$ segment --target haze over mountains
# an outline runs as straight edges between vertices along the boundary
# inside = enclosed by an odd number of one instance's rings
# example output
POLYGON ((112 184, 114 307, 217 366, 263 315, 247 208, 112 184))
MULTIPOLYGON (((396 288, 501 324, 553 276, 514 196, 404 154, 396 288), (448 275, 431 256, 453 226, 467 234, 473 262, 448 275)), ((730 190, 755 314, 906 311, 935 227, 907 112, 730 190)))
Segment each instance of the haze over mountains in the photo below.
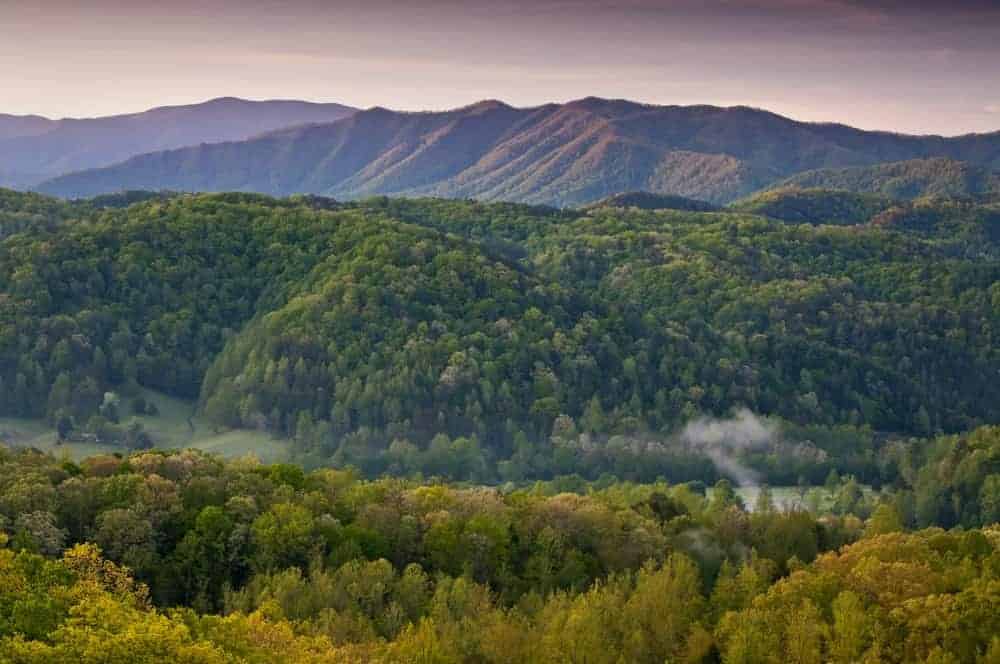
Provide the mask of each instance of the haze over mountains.
POLYGON ((0 115, 0 185, 27 188, 47 179, 69 172, 111 165, 139 154, 209 142, 246 139, 272 130, 310 123, 329 122, 345 117, 357 110, 340 104, 320 104, 297 101, 250 101, 233 98, 219 98, 200 104, 156 108, 142 113, 87 119, 52 120, 37 116, 0 115))
MULTIPOLYGON (((71 198, 132 189, 167 189, 189 191, 253 191, 276 195, 310 193, 349 199, 378 194, 474 198, 566 206, 590 203, 621 192, 638 191, 685 196, 718 204, 727 203, 808 170, 860 167, 917 159, 943 158, 976 164, 985 174, 1000 166, 1000 133, 945 138, 864 131, 841 125, 803 123, 750 107, 654 106, 625 101, 588 98, 565 104, 551 104, 534 108, 514 108, 498 101, 487 101, 453 111, 412 113, 373 108, 334 122, 280 130, 248 140, 196 146, 141 155, 117 165, 56 178, 41 185, 38 190, 71 198)), ((947 162, 933 162, 928 168, 941 169, 947 162)))

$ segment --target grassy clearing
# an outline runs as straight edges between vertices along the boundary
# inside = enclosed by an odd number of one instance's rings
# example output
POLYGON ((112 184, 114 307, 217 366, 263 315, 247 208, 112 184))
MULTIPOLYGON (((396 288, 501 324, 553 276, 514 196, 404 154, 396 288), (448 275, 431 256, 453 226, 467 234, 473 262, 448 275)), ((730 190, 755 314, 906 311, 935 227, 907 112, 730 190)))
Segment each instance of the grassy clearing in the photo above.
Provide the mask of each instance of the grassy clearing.
MULTIPOLYGON (((151 390, 143 389, 140 394, 122 398, 122 421, 133 419, 141 422, 154 441, 155 447, 165 449, 199 449, 228 458, 241 457, 253 454, 266 464, 288 460, 290 450, 288 441, 275 439, 265 432, 245 430, 217 431, 195 413, 195 405, 151 390), (155 404, 159 412, 156 416, 136 416, 131 413, 131 404, 135 396, 141 396, 148 402, 155 404)), ((55 430, 43 420, 0 418, 0 441, 16 447, 33 447, 59 456, 64 454, 75 460, 96 455, 123 451, 121 447, 88 443, 58 443, 55 430)))
MULTIPOLYGON (((816 494, 819 498, 819 510, 828 510, 832 508, 836 498, 836 494, 821 486, 817 487, 808 487, 804 490, 796 486, 777 486, 769 487, 774 505, 779 509, 803 508, 809 506, 808 494, 816 494)), ((746 507, 752 511, 758 499, 760 487, 750 486, 746 487, 736 487, 735 492, 743 501, 746 507)), ((862 492, 869 494, 873 491, 869 486, 861 485, 862 492)), ((710 499, 714 489, 708 488, 707 495, 710 499)))
POLYGON ((77 460, 96 455, 121 450, 117 447, 90 443, 59 444, 56 433, 44 420, 37 420, 14 418, 0 418, 0 440, 9 445, 17 447, 31 447, 60 456, 66 456, 72 459, 77 460))
MULTIPOLYGON (((804 506, 803 492, 797 487, 791 486, 783 487, 770 487, 773 501, 776 507, 784 509, 804 506)), ((742 499, 748 508, 752 510, 757 501, 760 491, 760 487, 739 487, 735 491, 742 499)), ((821 487, 824 503, 828 501, 832 504, 833 496, 827 491, 821 487)))
POLYGON ((228 458, 243 457, 253 453, 262 463, 274 463, 289 460, 290 447, 287 441, 272 438, 268 433, 264 432, 245 430, 231 430, 222 433, 197 439, 189 446, 228 458))

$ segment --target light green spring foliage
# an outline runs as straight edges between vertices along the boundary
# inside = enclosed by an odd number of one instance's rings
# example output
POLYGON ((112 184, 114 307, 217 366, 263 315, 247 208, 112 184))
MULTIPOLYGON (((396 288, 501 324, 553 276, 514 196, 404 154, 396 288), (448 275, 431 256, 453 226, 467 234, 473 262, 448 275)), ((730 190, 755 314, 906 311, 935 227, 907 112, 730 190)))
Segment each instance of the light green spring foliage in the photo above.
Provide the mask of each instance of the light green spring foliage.
POLYGON ((445 662, 536 663, 707 662, 718 651, 724 663, 813 662, 993 662, 998 654, 997 614, 1000 532, 987 530, 952 534, 932 530, 913 535, 895 534, 869 539, 829 555, 744 599, 715 620, 695 563, 680 554, 597 582, 583 592, 535 596, 513 608, 502 607, 488 589, 467 578, 430 580, 415 570, 396 575, 387 561, 348 565, 309 588, 299 586, 298 599, 290 599, 298 580, 260 582, 274 595, 255 610, 242 607, 224 615, 200 615, 189 609, 162 611, 151 607, 144 586, 135 584, 124 569, 102 559, 97 548, 80 544, 56 561, 0 548, 0 662, 445 662), (359 606, 374 620, 366 624, 355 613, 359 606), (330 604, 318 611, 305 596, 330 604))
MULTIPOLYGON (((885 493, 866 524, 853 515, 816 517, 806 512, 774 509, 748 514, 734 498, 708 500, 687 486, 620 484, 580 487, 583 493, 559 493, 555 482, 512 491, 388 479, 367 482, 341 470, 306 472, 290 464, 263 466, 248 460, 224 462, 201 453, 140 453, 124 459, 106 455, 77 465, 35 452, 0 453, 0 551, 0 661, 381 662, 711 662, 849 662, 988 661, 997 654, 995 606, 1000 592, 1000 533, 994 529, 899 531, 898 496, 885 493)), ((940 463, 949 440, 955 467, 972 471, 995 432, 986 429, 960 441, 943 438, 928 455, 928 468, 940 463)))

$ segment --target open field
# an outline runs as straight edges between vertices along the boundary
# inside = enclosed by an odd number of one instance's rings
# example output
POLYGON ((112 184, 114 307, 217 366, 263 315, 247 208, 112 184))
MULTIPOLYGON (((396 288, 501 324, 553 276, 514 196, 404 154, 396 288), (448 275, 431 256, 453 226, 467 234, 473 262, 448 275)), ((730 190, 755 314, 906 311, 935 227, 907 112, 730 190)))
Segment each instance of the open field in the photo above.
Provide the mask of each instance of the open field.
MULTIPOLYGON (((818 497, 820 510, 831 509, 836 498, 835 494, 821 486, 804 488, 795 486, 769 486, 776 509, 782 510, 796 508, 809 507, 812 496, 818 497)), ((760 487, 756 486, 735 487, 735 492, 743 501, 747 509, 752 511, 756 505, 760 491, 760 487)), ((861 489, 866 495, 873 490, 868 486, 862 485, 861 489)), ((713 488, 707 489, 707 495, 711 498, 713 488)))
POLYGON ((5 444, 17 447, 27 447, 34 448, 60 456, 64 454, 75 460, 121 450, 117 447, 109 445, 102 445, 95 443, 71 443, 59 444, 56 433, 44 420, 36 420, 16 418, 0 418, 0 440, 5 444))
MULTIPOLYGON (((194 404, 143 388, 140 394, 147 401, 155 404, 159 413, 154 416, 135 416, 130 413, 131 402, 135 395, 122 399, 123 421, 134 419, 142 423, 157 448, 166 449, 195 448, 228 458, 241 457, 254 453, 264 464, 287 460, 289 453, 288 441, 276 439, 265 432, 248 430, 216 430, 195 414, 194 404)), ((120 447, 95 443, 59 443, 54 429, 43 420, 12 418, 0 418, 0 442, 17 447, 30 447, 79 460, 89 456, 124 451, 120 447)))

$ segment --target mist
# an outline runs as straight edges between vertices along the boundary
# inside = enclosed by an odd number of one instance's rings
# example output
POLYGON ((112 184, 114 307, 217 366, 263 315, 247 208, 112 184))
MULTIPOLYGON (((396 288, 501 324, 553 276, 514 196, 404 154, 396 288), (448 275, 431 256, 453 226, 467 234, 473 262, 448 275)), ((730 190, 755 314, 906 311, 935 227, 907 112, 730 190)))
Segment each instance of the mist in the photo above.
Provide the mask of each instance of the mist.
POLYGON ((680 433, 680 440, 693 448, 701 451, 708 457, 719 472, 729 477, 742 487, 754 487, 760 485, 760 475, 739 460, 738 456, 741 451, 762 449, 772 444, 778 437, 778 424, 759 417, 745 408, 736 411, 732 417, 724 419, 708 418, 700 418, 688 423, 680 433))

